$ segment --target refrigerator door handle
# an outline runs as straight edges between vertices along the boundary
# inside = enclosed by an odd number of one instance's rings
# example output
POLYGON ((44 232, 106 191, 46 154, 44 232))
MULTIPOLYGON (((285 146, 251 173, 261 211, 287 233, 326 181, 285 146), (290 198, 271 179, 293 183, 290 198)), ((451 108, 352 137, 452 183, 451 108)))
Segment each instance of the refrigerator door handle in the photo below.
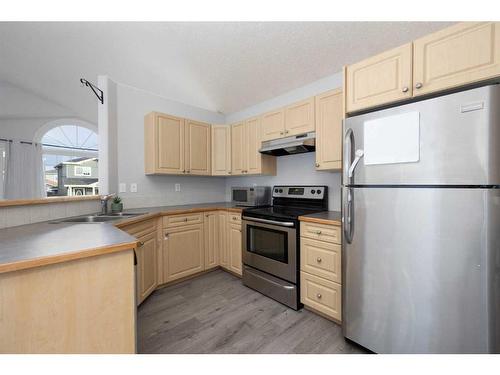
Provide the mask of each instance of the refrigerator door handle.
MULTIPOLYGON (((349 169, 350 167, 352 162, 353 152, 352 152, 354 141, 354 136, 353 131, 351 128, 347 129, 345 133, 344 144, 344 168, 345 174, 349 169)), ((350 184, 350 178, 349 181, 344 181, 344 184, 350 184)), ((343 176, 346 177, 348 176, 343 176)))
POLYGON ((355 158, 348 170, 348 177, 351 179, 353 176, 354 171, 357 165, 361 159, 364 155, 364 151, 362 149, 358 149, 355 154, 355 158))
POLYGON ((344 226, 344 235, 348 244, 352 243, 353 227, 353 195, 352 188, 347 188, 346 199, 345 197, 344 214, 344 218, 343 222, 344 226))

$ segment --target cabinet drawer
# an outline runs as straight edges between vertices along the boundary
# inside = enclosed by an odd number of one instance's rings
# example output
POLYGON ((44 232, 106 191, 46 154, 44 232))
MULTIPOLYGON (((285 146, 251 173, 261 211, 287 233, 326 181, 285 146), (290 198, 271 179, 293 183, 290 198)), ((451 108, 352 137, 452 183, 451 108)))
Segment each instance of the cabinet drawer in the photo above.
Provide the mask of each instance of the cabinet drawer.
POLYGON ((203 223, 203 217, 202 213, 194 213, 196 214, 191 214, 171 215, 163 217, 163 228, 171 228, 194 224, 199 224, 203 223))
POLYGON ((323 279, 305 272, 301 272, 301 302, 305 305, 310 307, 322 313, 339 321, 341 321, 341 286, 340 284, 323 279))
POLYGON ((129 234, 134 236, 138 238, 146 235, 153 232, 157 229, 157 219, 155 218, 156 219, 151 219, 125 226, 121 228, 121 229, 129 234))
POLYGON ((320 224, 309 222, 300 222, 301 227, 300 232, 301 237, 305 237, 328 242, 339 244, 341 244, 341 227, 339 226, 320 224))
POLYGON ((229 222, 235 224, 241 224, 241 214, 237 213, 233 213, 229 212, 228 214, 229 222))
POLYGON ((301 270, 320 277, 339 283, 341 283, 341 249, 340 245, 328 242, 315 240, 303 237, 301 240, 301 270))

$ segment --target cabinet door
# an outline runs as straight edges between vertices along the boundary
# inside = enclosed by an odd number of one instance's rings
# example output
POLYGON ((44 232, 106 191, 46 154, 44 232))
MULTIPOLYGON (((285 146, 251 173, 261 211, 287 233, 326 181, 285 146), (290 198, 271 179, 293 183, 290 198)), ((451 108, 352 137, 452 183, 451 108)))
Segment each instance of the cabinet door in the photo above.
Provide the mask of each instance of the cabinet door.
POLYGON ((420 95, 483 80, 500 75, 500 22, 463 22, 419 39, 414 42, 414 65, 413 69, 414 95, 420 95))
POLYGON ((161 114, 156 114, 155 135, 152 140, 152 144, 147 143, 146 147, 151 147, 156 148, 155 173, 180 174, 184 172, 184 140, 185 136, 184 129, 184 119, 161 114))
POLYGON ((205 249, 205 269, 208 269, 216 267, 219 265, 219 232, 218 223, 219 225, 218 212, 214 211, 205 214, 204 223, 205 249))
POLYGON ((341 90, 336 89, 317 96, 315 101, 316 105, 316 169, 321 170, 338 170, 342 168, 342 144, 343 94, 341 90))
POLYGON ((258 151, 261 147, 261 129, 260 118, 257 117, 247 120, 245 126, 246 133, 247 151, 247 167, 244 173, 247 174, 260 174, 262 171, 262 154, 258 151))
POLYGON ((346 112, 352 112, 412 97, 412 42, 402 46, 369 58, 358 63, 347 66, 345 70, 344 85, 345 83, 346 112))
POLYGON ((233 272, 239 275, 242 275, 242 240, 241 225, 235 224, 229 224, 229 233, 228 235, 229 239, 228 243, 229 249, 229 254, 230 260, 229 269, 233 272))
POLYGON ((309 132, 314 131, 315 127, 315 118, 314 97, 302 101, 294 104, 287 107, 285 111, 285 136, 289 136, 296 135, 309 132))
POLYGON ((244 122, 232 125, 231 130, 231 169, 232 175, 239 175, 243 174, 246 169, 247 159, 247 146, 248 144, 245 138, 246 134, 246 127, 244 122))
POLYGON ((212 125, 211 130, 211 135, 212 143, 211 141, 212 155, 212 175, 227 175, 231 174, 231 139, 230 126, 224 125, 212 125))
POLYGON ((185 134, 185 151, 186 149, 185 157, 186 173, 196 175, 211 175, 211 152, 210 148, 211 144, 211 133, 209 124, 198 122, 191 120, 186 120, 185 134))
POLYGON ((140 246, 136 249, 137 263, 137 303, 139 304, 154 291, 158 284, 157 269, 157 245, 156 232, 153 232, 145 236, 139 238, 140 246))
POLYGON ((164 257, 164 280, 168 282, 200 272, 204 270, 204 247, 203 224, 196 224, 169 229, 165 230, 163 251, 164 257))
POLYGON ((284 136, 285 128, 285 120, 284 109, 279 109, 274 111, 267 113, 261 116, 262 136, 263 141, 275 139, 280 138, 284 136))
POLYGON ((228 222, 227 218, 228 216, 227 212, 223 211, 218 211, 217 215, 218 223, 218 239, 219 249, 218 247, 219 253, 219 262, 222 267, 228 269, 229 267, 228 239, 228 222))

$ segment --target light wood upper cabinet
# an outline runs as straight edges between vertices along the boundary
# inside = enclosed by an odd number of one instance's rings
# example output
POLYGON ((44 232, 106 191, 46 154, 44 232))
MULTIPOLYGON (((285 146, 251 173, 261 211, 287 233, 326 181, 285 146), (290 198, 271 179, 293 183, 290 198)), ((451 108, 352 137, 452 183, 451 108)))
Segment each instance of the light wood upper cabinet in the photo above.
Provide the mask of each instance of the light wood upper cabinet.
POLYGON ((200 272, 204 270, 204 261, 205 257, 204 244, 204 237, 203 224, 195 224, 166 229, 164 233, 163 254, 163 261, 164 281, 168 282, 200 272))
POLYGON ((219 262, 222 267, 227 269, 229 266, 228 239, 228 222, 227 218, 228 216, 227 212, 223 211, 218 211, 217 214, 218 225, 219 245, 219 262))
POLYGON ((181 174, 184 170, 184 148, 185 142, 184 119, 168 115, 153 112, 145 116, 145 168, 146 174, 154 174, 158 173, 173 174, 181 174))
POLYGON ((246 132, 245 122, 235 124, 231 126, 231 169, 232 175, 241 175, 245 169, 247 149, 248 142, 245 138, 246 132))
POLYGON ((158 249, 157 244, 156 231, 139 238, 140 246, 136 249, 137 263, 137 303, 139 304, 154 291, 158 284, 158 277, 157 272, 158 258, 157 253, 158 249))
POLYGON ((500 75, 500 22, 463 22, 426 36, 414 41, 414 54, 413 69, 414 95, 420 95, 483 80, 500 75))
POLYGON ((284 136, 291 136, 314 131, 315 127, 315 114, 314 97, 293 104, 285 108, 285 125, 284 136))
POLYGON ((412 97, 412 42, 399 47, 382 53, 346 67, 344 80, 345 80, 346 111, 351 112, 412 97))
POLYGON ((246 174, 260 174, 262 171, 262 155, 259 151, 261 144, 261 125, 259 116, 246 121, 245 125, 247 146, 246 151, 247 154, 246 157, 247 162, 245 168, 246 174))
POLYGON ((237 124, 232 125, 231 132, 231 174, 235 176, 242 175, 259 174, 272 175, 276 175, 276 158, 269 155, 262 155, 259 151, 261 144, 261 127, 260 118, 255 117, 237 124))
POLYGON ((284 136, 285 130, 285 111, 283 108, 277 110, 266 113, 261 116, 262 136, 262 141, 270 140, 279 138, 284 136))
POLYGON ((227 125, 212 125, 211 134, 212 160, 212 175, 217 175, 222 176, 231 174, 231 127, 227 125))
POLYGON ((219 248, 220 244, 219 237, 219 224, 218 211, 213 211, 205 214, 204 223, 205 247, 205 270, 219 266, 219 248))
POLYGON ((316 170, 337 170, 342 168, 342 133, 343 107, 343 95, 342 90, 337 89, 319 95, 315 98, 316 110, 316 170))
POLYGON ((185 120, 185 159, 186 173, 198 175, 211 175, 211 132, 210 125, 208 124, 191 120, 185 120))
POLYGON ((228 236, 229 258, 229 269, 233 272, 239 275, 242 275, 242 232, 241 224, 231 224, 231 222, 228 226, 228 236))

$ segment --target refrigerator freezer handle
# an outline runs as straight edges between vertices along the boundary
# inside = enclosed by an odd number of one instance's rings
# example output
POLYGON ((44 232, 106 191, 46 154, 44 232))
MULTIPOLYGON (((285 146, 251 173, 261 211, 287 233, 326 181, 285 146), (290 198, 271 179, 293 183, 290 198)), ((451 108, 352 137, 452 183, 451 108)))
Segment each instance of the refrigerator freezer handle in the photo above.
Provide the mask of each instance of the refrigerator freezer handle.
POLYGON ((353 177, 353 174, 356 167, 359 162, 364 155, 364 151, 360 149, 358 149, 355 154, 355 158, 353 162, 350 166, 348 172, 348 177, 351 178, 353 177))
POLYGON ((353 225, 353 195, 352 188, 346 188, 346 194, 344 208, 343 222, 344 234, 347 243, 352 243, 353 225))

